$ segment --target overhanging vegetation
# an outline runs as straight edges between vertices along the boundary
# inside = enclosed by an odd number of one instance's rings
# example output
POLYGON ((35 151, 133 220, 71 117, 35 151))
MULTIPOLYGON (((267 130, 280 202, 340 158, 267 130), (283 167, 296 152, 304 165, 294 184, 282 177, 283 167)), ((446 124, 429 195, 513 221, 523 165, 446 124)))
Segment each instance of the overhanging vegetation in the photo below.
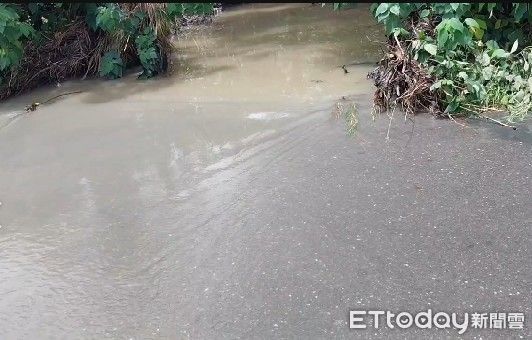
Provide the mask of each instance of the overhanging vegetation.
POLYGON ((213 3, 35 3, 17 4, 0 4, 0 100, 43 84, 58 82, 71 77, 93 75, 114 79, 121 77, 125 68, 135 65, 142 65, 142 78, 152 77, 166 69, 168 55, 172 50, 169 40, 172 26, 178 24, 177 19, 189 15, 210 15, 213 11, 213 3))

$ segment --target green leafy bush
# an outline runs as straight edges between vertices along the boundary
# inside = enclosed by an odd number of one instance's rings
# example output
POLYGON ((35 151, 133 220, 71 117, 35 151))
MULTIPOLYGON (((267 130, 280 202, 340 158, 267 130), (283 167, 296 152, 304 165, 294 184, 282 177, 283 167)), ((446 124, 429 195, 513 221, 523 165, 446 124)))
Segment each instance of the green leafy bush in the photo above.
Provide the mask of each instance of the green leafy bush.
POLYGON ((434 81, 430 89, 441 106, 443 113, 450 115, 473 114, 492 109, 509 111, 509 121, 521 119, 532 110, 530 99, 532 95, 531 63, 532 19, 532 5, 524 3, 421 3, 408 4, 397 3, 381 3, 373 5, 371 10, 377 21, 383 24, 390 39, 391 48, 399 48, 422 67, 434 81))
POLYGON ((126 67, 141 65, 143 70, 140 78, 149 78, 166 70, 166 59, 172 48, 169 39, 171 32, 171 26, 176 24, 175 19, 184 15, 205 15, 213 13, 213 3, 24 3, 22 4, 0 4, 0 99, 4 98, 44 83, 62 80, 66 77, 82 74, 98 74, 103 77, 113 79, 121 77, 126 67), (40 72, 44 68, 48 72, 40 72), (4 81, 9 77, 10 82, 4 81))
POLYGON ((159 49, 156 43, 156 37, 152 28, 147 27, 142 34, 139 34, 135 40, 136 48, 143 70, 143 73, 139 76, 142 78, 147 78, 152 76, 158 73, 162 68, 162 59, 160 56, 159 49))
POLYGON ((0 80, 5 74, 5 72, 16 66, 23 56, 23 45, 24 41, 32 37, 34 31, 29 23, 21 21, 18 13, 11 7, 4 4, 0 4, 0 80))
POLYGON ((177 17, 185 15, 200 15, 213 14, 213 3, 169 3, 162 7, 145 7, 139 6, 127 11, 115 4, 109 4, 97 7, 95 21, 96 27, 109 34, 113 34, 116 38, 119 49, 125 52, 130 45, 128 41, 134 41, 134 51, 143 71, 139 77, 143 79, 151 77, 164 71, 166 67, 166 55, 170 46, 160 37, 169 35, 168 25, 177 17))
POLYGON ((97 8, 96 23, 96 27, 100 28, 107 33, 111 33, 115 31, 120 28, 120 24, 123 18, 124 14, 120 8, 116 4, 110 3, 105 6, 101 6, 97 8))
POLYGON ((120 55, 117 51, 110 51, 105 53, 100 64, 100 76, 105 78, 114 79, 122 77, 124 66, 124 64, 120 55))

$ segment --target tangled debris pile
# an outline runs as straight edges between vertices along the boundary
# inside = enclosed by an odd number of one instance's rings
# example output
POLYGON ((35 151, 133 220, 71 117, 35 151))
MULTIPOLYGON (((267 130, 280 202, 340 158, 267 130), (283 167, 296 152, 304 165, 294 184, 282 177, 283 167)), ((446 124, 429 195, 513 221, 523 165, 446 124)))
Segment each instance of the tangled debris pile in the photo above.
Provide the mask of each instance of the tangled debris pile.
POLYGON ((368 74, 368 78, 372 79, 376 88, 374 95, 374 108, 377 113, 385 112, 389 110, 393 107, 398 107, 403 110, 406 114, 413 114, 419 112, 429 112, 433 114, 442 114, 441 102, 436 93, 431 91, 431 87, 435 80, 427 72, 419 62, 412 58, 408 50, 410 46, 403 46, 398 39, 390 38, 388 44, 388 54, 378 62, 378 67, 368 74))

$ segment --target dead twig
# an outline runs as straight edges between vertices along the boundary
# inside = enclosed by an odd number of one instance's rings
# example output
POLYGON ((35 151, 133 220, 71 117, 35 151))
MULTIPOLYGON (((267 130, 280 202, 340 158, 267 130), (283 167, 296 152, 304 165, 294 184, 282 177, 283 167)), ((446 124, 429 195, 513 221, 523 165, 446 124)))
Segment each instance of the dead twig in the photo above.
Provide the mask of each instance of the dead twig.
POLYGON ((37 102, 34 102, 29 105, 26 106, 25 109, 26 112, 34 111, 36 110, 38 106, 45 104, 51 101, 60 97, 72 94, 82 93, 82 91, 71 91, 73 92, 68 92, 57 95, 52 97, 41 103, 37 102))
POLYGON ((478 115, 478 116, 485 119, 495 123, 501 126, 512 128, 513 130, 517 130, 517 127, 510 125, 504 123, 496 119, 486 116, 479 114, 478 115))

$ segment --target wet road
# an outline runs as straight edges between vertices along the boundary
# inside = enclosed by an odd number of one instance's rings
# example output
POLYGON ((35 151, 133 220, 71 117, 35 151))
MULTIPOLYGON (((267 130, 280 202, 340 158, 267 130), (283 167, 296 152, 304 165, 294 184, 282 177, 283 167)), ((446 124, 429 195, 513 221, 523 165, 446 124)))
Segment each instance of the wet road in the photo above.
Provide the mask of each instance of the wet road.
MULTIPOLYGON (((397 114, 392 123, 387 141, 388 117, 371 120, 371 85, 365 80, 366 66, 351 67, 347 76, 336 66, 350 61, 377 58, 378 47, 364 39, 372 23, 364 7, 336 14, 317 7, 294 5, 245 6, 225 13, 212 27, 195 31, 176 41, 181 51, 173 66, 182 71, 163 79, 139 83, 131 76, 116 82, 67 82, 60 88, 39 90, 1 104, 0 154, 0 338, 136 338, 430 338, 457 337, 457 330, 348 329, 348 309, 365 309, 415 312, 428 309, 450 312, 522 312, 531 318, 531 210, 532 139, 529 122, 515 131, 481 122, 467 122, 468 128, 426 116, 417 116, 414 125, 397 114), (330 114, 340 96, 349 94, 360 109, 360 127, 355 137, 347 136, 345 123, 330 114), (41 108, 31 115, 13 115, 35 97, 47 97, 72 88, 86 91, 41 108)), ((463 338, 530 337, 528 323, 524 330, 484 331, 469 329, 463 338)))

